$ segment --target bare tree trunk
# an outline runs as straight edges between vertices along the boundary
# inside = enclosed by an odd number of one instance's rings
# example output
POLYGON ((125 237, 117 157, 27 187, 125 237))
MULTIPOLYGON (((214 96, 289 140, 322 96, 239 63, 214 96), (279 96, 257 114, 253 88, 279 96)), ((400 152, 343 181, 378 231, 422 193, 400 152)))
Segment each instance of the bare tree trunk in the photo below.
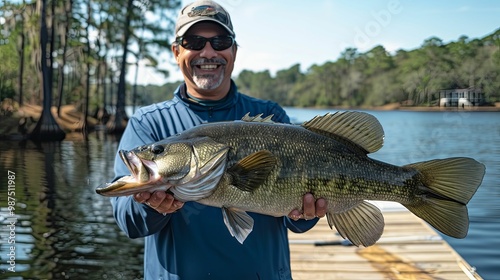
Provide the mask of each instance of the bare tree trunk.
POLYGON ((85 97, 83 113, 82 132, 85 136, 87 135, 89 130, 88 125, 87 119, 88 115, 89 100, 90 86, 90 71, 91 63, 90 59, 91 55, 90 38, 89 33, 92 16, 92 9, 91 0, 88 0, 88 7, 87 5, 88 15, 86 28, 86 32, 87 40, 86 47, 87 51, 86 76, 85 97))
POLYGON ((103 63, 103 73, 101 74, 100 81, 100 85, 101 83, 103 93, 102 100, 103 107, 99 118, 101 122, 101 124, 106 124, 106 123, 109 119, 109 114, 107 110, 108 102, 107 94, 108 90, 108 86, 106 82, 107 78, 107 74, 108 68, 106 61, 104 58, 103 63))
POLYGON ((51 17, 50 38, 50 46, 48 66, 49 79, 51 88, 51 92, 52 92, 53 82, 53 73, 54 57, 55 43, 55 39, 56 27, 55 29, 56 21, 56 15, 55 10, 57 1, 53 0, 51 2, 51 17))
POLYGON ((66 55, 68 43, 68 35, 70 28, 71 24, 71 20, 72 6, 73 0, 70 0, 65 3, 65 8, 66 20, 63 40, 61 40, 63 45, 62 62, 59 67, 58 80, 58 102, 57 115, 60 116, 60 111, 62 104, 63 92, 65 79, 64 68, 66 64, 66 55))
POLYGON ((118 89, 118 94, 117 99, 115 116, 113 124, 108 123, 108 132, 116 134, 122 134, 125 128, 124 121, 127 117, 125 110, 126 84, 125 78, 127 65, 127 57, 129 49, 128 47, 128 43, 130 35, 130 23, 132 14, 133 4, 133 0, 128 0, 124 32, 123 51, 118 89))
POLYGON ((133 106, 133 111, 134 113, 136 109, 137 97, 137 84, 139 69, 139 59, 138 57, 136 64, 135 78, 134 79, 133 91, 132 95, 133 94, 132 100, 133 106))
MULTIPOLYGON (((23 84, 24 64, 25 42, 24 25, 25 21, 25 17, 24 12, 20 14, 22 19, 21 22, 20 42, 19 53, 20 62, 19 69, 19 75, 18 79, 19 93, 19 101, 18 99, 19 106, 23 106, 23 84)), ((25 5, 25 1, 23 0, 23 8, 25 5)))
POLYGON ((134 81, 133 90, 132 102, 133 108, 133 112, 135 112, 137 103, 137 85, 139 69, 139 63, 141 59, 144 47, 142 42, 142 38, 144 35, 144 31, 145 21, 143 21, 142 30, 141 40, 139 40, 139 49, 138 53, 136 57, 136 68, 134 81))
POLYGON ((34 141, 42 142, 43 141, 62 141, 65 137, 65 132, 61 130, 61 129, 55 120, 51 112, 52 95, 51 92, 51 82, 49 79, 49 73, 47 63, 47 47, 48 35, 46 21, 46 0, 42 0, 41 17, 40 37, 42 54, 41 58, 43 89, 43 107, 42 114, 33 130, 28 137, 34 141))

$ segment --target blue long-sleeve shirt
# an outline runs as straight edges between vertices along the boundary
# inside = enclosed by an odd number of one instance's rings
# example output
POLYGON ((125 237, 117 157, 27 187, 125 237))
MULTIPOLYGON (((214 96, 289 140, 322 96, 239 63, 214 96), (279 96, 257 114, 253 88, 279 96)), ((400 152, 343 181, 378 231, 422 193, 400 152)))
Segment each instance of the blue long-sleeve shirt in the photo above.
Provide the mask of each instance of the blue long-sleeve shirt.
MULTIPOLYGON (((290 263, 287 228, 295 232, 304 232, 316 225, 317 219, 309 221, 302 220, 294 221, 286 217, 273 217, 249 212, 254 220, 254 228, 242 245, 231 236, 223 221, 221 209, 202 205, 195 202, 186 202, 178 212, 164 216, 146 205, 135 202, 131 196, 111 198, 115 218, 120 228, 131 238, 145 237, 144 279, 291 279, 290 263)), ((262 113, 263 117, 273 114, 273 121, 288 123, 289 118, 284 110, 274 102, 257 99, 239 93, 233 82, 230 92, 222 101, 200 101, 189 97, 183 84, 175 91, 173 99, 141 108, 130 118, 120 142, 119 149, 129 150, 138 146, 158 141, 204 122, 239 120, 247 113, 253 116, 262 113)), ((131 174, 117 154, 115 162, 115 179, 131 174)))

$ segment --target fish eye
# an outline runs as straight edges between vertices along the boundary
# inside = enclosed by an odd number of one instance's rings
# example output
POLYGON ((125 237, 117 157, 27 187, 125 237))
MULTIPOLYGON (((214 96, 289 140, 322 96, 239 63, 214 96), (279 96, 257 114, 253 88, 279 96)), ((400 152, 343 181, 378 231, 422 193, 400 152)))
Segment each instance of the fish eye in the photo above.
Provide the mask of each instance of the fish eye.
POLYGON ((151 152, 155 154, 159 154, 163 152, 164 151, 164 147, 160 145, 153 145, 151 148, 151 152))

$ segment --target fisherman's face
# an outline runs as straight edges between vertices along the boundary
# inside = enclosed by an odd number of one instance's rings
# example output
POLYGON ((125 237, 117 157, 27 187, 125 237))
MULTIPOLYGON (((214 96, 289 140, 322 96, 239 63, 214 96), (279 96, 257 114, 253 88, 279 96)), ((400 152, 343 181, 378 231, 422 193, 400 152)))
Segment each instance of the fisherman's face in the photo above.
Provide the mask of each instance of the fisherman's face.
MULTIPOLYGON (((210 42, 206 42, 205 46, 200 50, 192 50, 181 46, 173 47, 175 57, 182 72, 188 88, 188 92, 198 98, 211 99, 219 99, 224 97, 229 92, 232 71, 233 71, 237 48, 235 44, 226 49, 217 51, 212 46, 210 42)), ((217 23, 207 22, 201 22, 194 25, 186 32, 185 36, 194 35, 210 38, 223 35, 228 35, 227 31, 217 23)))

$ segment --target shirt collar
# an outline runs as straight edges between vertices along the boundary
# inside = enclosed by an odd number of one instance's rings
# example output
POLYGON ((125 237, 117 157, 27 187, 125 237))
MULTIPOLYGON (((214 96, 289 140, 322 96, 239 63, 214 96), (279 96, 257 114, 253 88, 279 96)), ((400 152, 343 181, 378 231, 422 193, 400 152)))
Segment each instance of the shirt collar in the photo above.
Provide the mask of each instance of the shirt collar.
POLYGON ((219 100, 205 100, 193 97, 187 92, 187 88, 185 83, 180 85, 176 92, 182 100, 186 103, 191 107, 194 106, 202 108, 209 108, 214 109, 225 108, 232 105, 237 101, 238 97, 238 91, 234 81, 231 80, 231 86, 228 94, 223 98, 219 100))

